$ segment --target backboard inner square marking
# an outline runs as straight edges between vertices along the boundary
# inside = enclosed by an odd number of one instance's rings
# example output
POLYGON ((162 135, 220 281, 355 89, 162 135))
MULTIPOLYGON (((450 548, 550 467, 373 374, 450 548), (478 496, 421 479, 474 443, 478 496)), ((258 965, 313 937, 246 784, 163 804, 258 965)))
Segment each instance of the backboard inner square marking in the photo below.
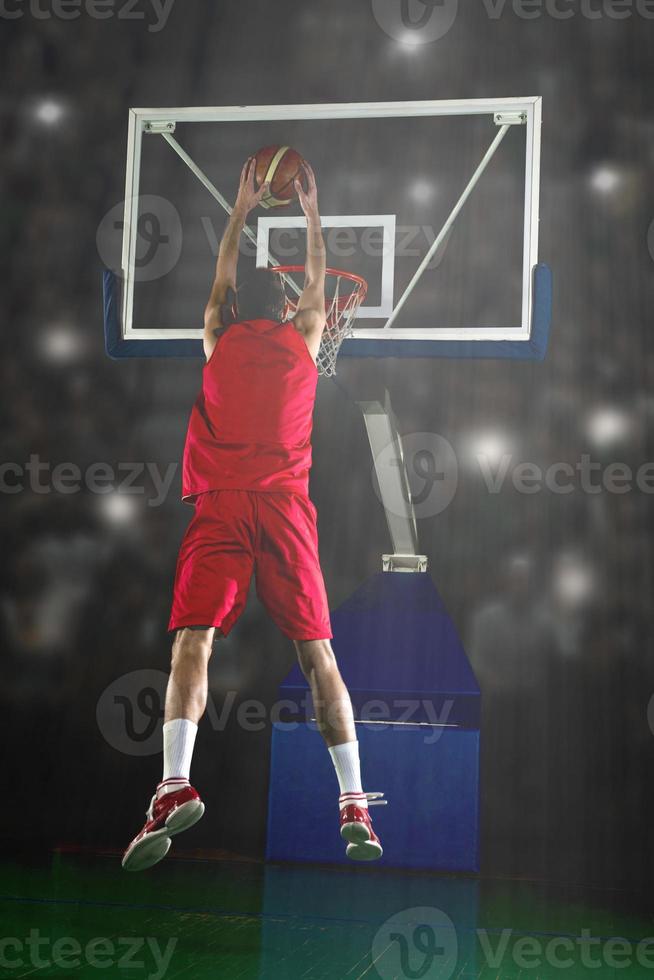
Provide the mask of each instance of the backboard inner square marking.
MULTIPOLYGON (((359 308, 357 318, 380 318, 387 319, 393 313, 394 292, 395 239, 396 215, 342 215, 320 216, 323 228, 382 228, 381 261, 381 292, 379 306, 364 305, 359 308)), ((301 216, 258 217, 256 267, 266 267, 269 261, 270 235, 273 230, 288 229, 306 229, 306 218, 301 216)))

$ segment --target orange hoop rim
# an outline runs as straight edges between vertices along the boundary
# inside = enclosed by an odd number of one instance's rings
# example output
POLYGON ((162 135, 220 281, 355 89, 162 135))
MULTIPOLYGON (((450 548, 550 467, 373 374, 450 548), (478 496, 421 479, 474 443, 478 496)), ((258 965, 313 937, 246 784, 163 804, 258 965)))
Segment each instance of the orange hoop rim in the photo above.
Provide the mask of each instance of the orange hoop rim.
MULTIPOLYGON (((352 283, 354 288, 344 296, 339 296, 336 303, 337 310, 342 313, 350 302, 355 298, 358 306, 364 301, 367 294, 368 284, 366 280, 357 274, 345 270, 341 270, 328 266, 325 271, 326 275, 346 280, 352 283)), ((279 265, 271 267, 270 271, 282 274, 299 273, 305 273, 305 265, 279 265)), ((294 311, 297 306, 297 301, 287 296, 287 302, 290 309, 294 311)), ((326 307, 328 311, 331 307, 332 301, 326 298, 326 307)))

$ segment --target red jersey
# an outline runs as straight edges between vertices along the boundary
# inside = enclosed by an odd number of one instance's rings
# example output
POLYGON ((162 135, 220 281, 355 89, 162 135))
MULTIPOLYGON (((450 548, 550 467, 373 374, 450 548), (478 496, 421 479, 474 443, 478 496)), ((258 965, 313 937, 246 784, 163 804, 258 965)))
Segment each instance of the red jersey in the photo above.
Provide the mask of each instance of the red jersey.
POLYGON ((211 490, 242 490, 308 492, 308 477, 311 464, 311 432, 318 373, 304 339, 291 322, 278 323, 271 320, 258 319, 230 325, 219 337, 209 361, 204 365, 202 389, 191 412, 183 459, 182 498, 191 503, 196 495, 211 490))

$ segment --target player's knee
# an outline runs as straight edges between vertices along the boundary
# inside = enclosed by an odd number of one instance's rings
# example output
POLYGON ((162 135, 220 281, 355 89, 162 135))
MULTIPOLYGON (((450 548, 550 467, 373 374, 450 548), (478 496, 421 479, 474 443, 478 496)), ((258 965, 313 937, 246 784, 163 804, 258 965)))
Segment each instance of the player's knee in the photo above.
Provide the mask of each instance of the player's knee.
POLYGON ((306 676, 315 671, 338 670, 336 659, 329 640, 324 638, 319 640, 311 640, 295 641, 295 646, 300 666, 306 676))
POLYGON ((194 660, 208 661, 211 655, 213 640, 213 629, 199 630, 183 628, 176 631, 172 649, 172 661, 173 667, 181 661, 194 660))

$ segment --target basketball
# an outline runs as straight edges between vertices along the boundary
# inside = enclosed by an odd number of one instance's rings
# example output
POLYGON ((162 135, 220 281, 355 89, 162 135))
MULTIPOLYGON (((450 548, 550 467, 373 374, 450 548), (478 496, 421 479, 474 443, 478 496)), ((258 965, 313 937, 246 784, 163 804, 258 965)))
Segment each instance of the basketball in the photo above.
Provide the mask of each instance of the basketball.
POLYGON ((261 206, 268 208, 282 207, 287 206, 296 195, 294 180, 299 176, 302 180, 302 171, 301 167, 303 160, 300 154, 289 146, 268 146, 258 150, 255 155, 256 164, 255 175, 257 187, 266 182, 270 183, 269 189, 261 201, 261 206))

